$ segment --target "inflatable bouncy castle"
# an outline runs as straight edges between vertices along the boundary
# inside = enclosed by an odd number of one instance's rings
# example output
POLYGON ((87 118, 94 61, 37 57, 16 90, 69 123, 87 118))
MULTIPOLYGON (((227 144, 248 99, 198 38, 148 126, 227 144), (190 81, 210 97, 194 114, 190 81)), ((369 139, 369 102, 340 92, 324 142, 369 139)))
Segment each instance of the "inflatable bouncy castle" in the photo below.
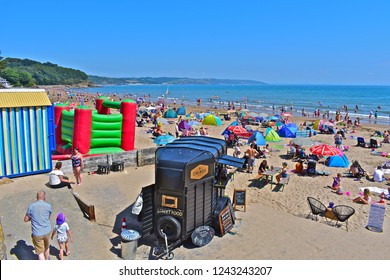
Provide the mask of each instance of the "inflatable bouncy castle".
POLYGON ((81 154, 96 154, 113 153, 134 150, 135 129, 137 106, 135 101, 129 99, 121 101, 112 101, 104 97, 102 97, 96 100, 96 109, 93 110, 85 106, 80 106, 73 108, 66 104, 59 104, 54 107, 54 116, 56 139, 56 151, 61 154, 67 154, 71 153, 73 147, 78 147, 81 154), (120 114, 110 114, 110 109, 120 109, 120 114))

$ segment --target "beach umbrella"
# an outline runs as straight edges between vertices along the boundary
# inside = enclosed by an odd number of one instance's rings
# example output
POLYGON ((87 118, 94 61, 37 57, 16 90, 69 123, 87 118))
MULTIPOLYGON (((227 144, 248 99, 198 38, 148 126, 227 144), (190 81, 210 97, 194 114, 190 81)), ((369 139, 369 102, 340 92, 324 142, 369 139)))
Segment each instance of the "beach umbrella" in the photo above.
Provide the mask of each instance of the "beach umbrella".
POLYGON ((333 127, 334 125, 334 123, 327 121, 325 122, 321 125, 329 126, 333 127))
POLYGON ((193 126, 199 125, 201 123, 197 121, 190 121, 189 120, 188 125, 192 127, 193 126))
POLYGON ((313 141, 307 138, 306 138, 298 137, 300 138, 296 138, 292 140, 295 145, 302 146, 311 146, 315 143, 313 141))
POLYGON ((246 129, 241 126, 230 126, 229 125, 228 130, 233 132, 236 133, 246 133, 247 131, 246 129))
POLYGON ((315 146, 311 148, 310 149, 311 153, 317 155, 326 156, 330 156, 341 155, 342 153, 340 150, 335 147, 326 144, 322 144, 320 145, 315 146))
POLYGON ((169 124, 168 120, 167 120, 163 118, 157 118, 157 122, 162 124, 163 125, 168 125, 169 124))
POLYGON ((284 118, 280 115, 278 114, 277 114, 276 114, 273 116, 281 120, 284 118))
POLYGON ((283 117, 291 117, 292 115, 292 114, 288 112, 285 112, 281 114, 283 117))
POLYGON ((174 136, 170 135, 160 135, 162 136, 158 136, 153 142, 159 146, 162 146, 174 141, 176 138, 174 136))
POLYGON ((267 120, 271 121, 275 121, 279 120, 279 118, 275 116, 271 116, 267 117, 267 120))
POLYGON ((242 112, 238 115, 240 119, 241 118, 242 118, 248 115, 246 112, 242 112))

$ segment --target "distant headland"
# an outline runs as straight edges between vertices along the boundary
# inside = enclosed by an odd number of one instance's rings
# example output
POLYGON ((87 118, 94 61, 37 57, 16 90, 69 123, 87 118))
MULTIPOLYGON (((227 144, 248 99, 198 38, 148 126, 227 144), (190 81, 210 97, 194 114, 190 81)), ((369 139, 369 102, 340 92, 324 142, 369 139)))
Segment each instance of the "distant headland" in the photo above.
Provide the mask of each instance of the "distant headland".
POLYGON ((154 84, 177 84, 222 85, 231 85, 235 84, 248 85, 260 85, 266 83, 252 80, 230 79, 200 78, 176 77, 138 77, 118 78, 104 77, 93 75, 89 75, 80 70, 63 67, 53 63, 47 62, 43 63, 29 59, 9 58, 4 58, 0 56, 0 78, 12 86, 34 87, 39 86, 62 85, 88 87, 102 85, 118 85, 141 84, 149 85, 154 84))
POLYGON ((157 77, 121 78, 114 78, 104 77, 89 75, 88 80, 94 84, 99 85, 112 85, 135 84, 173 84, 189 84, 210 85, 214 85, 223 84, 227 85, 232 84, 240 84, 257 85, 264 84, 266 83, 258 81, 252 80, 226 79, 204 78, 194 78, 182 77, 184 78, 176 77, 157 77))

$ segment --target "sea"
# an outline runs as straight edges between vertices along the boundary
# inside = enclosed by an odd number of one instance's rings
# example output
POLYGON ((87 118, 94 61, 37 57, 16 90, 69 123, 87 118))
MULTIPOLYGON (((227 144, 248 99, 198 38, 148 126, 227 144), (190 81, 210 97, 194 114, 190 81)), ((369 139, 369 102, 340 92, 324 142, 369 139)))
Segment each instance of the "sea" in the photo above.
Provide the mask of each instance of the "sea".
POLYGON ((176 106, 185 105, 196 105, 199 98, 204 106, 214 110, 228 107, 228 103, 234 103, 236 109, 240 107, 258 113, 263 112, 271 114, 280 112, 283 107, 288 112, 292 111, 294 115, 302 115, 302 110, 311 117, 315 110, 320 110, 321 115, 328 112, 331 118, 335 116, 336 111, 340 110, 343 117, 347 109, 352 122, 357 118, 366 123, 374 123, 390 125, 390 86, 329 85, 271 85, 267 84, 257 85, 173 85, 160 84, 158 85, 115 85, 76 89, 71 89, 72 92, 79 92, 98 93, 102 95, 113 95, 129 97, 136 100, 141 98, 146 101, 155 102, 163 99, 169 104, 176 103, 176 106), (377 121, 374 117, 376 110, 378 115, 377 121), (369 118, 370 110, 373 116, 369 118))

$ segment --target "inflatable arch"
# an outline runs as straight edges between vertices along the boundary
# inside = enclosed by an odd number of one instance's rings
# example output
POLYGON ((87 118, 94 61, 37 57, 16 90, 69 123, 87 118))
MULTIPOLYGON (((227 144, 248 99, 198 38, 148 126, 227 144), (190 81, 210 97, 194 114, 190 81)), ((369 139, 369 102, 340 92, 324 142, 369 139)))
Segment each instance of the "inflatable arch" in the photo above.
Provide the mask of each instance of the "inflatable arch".
POLYGON ((99 154, 129 151, 134 149, 135 131, 135 125, 137 106, 135 101, 128 99, 121 101, 112 101, 104 97, 96 99, 96 109, 93 110, 85 106, 79 106, 71 110, 70 106, 66 104, 59 104, 54 107, 54 116, 56 140, 56 151, 61 154, 67 154, 71 153, 72 147, 78 147, 81 154, 99 154), (120 109, 120 114, 110 114, 110 108, 116 109, 120 109))

